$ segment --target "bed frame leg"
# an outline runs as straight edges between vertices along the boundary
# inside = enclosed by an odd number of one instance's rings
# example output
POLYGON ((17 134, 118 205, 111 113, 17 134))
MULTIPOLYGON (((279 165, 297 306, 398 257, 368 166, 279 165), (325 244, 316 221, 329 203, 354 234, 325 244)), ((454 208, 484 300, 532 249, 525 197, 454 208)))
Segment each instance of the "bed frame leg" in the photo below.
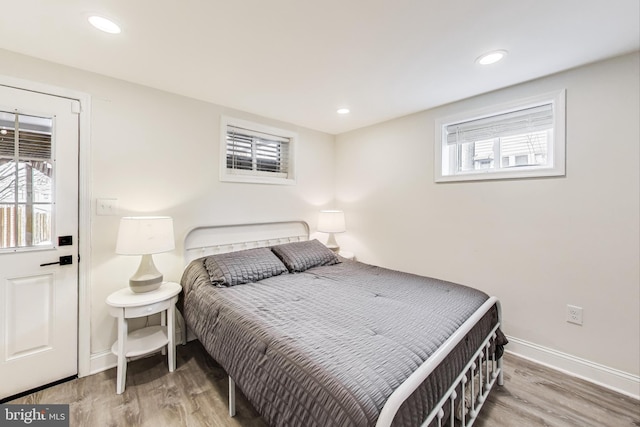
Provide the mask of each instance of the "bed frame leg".
POLYGON ((229 389, 228 393, 229 401, 229 413, 230 417, 234 417, 236 415, 235 398, 235 383, 233 379, 229 376, 229 389))
MULTIPOLYGON (((503 372, 503 368, 504 352, 502 356, 497 360, 497 364, 499 371, 497 382, 499 386, 503 386, 504 384, 503 372)), ((497 309, 498 321, 500 325, 503 325, 502 318, 502 314, 501 303, 497 300, 496 305, 497 309)))

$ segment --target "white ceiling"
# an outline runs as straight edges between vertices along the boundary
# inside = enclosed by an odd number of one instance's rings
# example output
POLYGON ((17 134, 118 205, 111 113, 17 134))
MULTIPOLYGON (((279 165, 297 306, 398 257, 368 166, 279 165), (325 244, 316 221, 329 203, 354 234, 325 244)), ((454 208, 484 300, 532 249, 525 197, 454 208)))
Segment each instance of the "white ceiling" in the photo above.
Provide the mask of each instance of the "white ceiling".
POLYGON ((331 133, 336 134, 632 51, 640 49, 640 1, 634 0, 168 0, 2 0, 0 11, 0 48, 192 97, 331 133), (114 35, 98 32, 85 19, 95 12, 111 18, 122 26, 122 34, 114 35), (509 50, 508 58, 497 64, 483 67, 473 62, 481 53, 496 49, 509 50), (348 116, 336 115, 336 109, 347 105, 352 111, 348 116))

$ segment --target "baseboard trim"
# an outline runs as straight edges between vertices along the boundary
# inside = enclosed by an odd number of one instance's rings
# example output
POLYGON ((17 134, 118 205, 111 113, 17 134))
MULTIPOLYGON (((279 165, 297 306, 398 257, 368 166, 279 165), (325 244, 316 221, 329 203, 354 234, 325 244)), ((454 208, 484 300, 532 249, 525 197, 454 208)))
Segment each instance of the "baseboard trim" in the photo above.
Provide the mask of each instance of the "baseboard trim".
POLYGON ((117 366, 117 358, 109 349, 104 351, 91 354, 90 359, 90 369, 89 376, 109 369, 117 366))
POLYGON ((625 395, 640 401, 640 376, 632 374, 609 367, 568 354, 514 337, 508 335, 509 343, 505 349, 507 352, 572 376, 577 377, 625 395))

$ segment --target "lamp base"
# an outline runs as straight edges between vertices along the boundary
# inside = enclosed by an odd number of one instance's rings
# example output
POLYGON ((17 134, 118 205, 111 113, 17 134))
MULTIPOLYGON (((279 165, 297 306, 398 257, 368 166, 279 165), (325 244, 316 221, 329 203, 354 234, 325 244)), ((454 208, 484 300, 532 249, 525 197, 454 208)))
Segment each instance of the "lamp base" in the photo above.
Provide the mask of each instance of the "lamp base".
POLYGON ((337 243, 334 233, 329 233, 329 236, 327 242, 325 246, 331 250, 335 253, 339 253, 340 249, 340 247, 337 243))
POLYGON ((129 282, 129 286, 132 292, 137 293, 141 293, 150 292, 155 290, 159 288, 162 284, 163 280, 163 276, 161 274, 160 277, 147 280, 135 280, 131 278, 129 282))
POLYGON ((161 285, 163 281, 163 275, 157 269, 153 261, 152 255, 142 255, 141 262, 139 268, 129 280, 129 286, 133 293, 143 293, 152 291, 158 289, 161 285))

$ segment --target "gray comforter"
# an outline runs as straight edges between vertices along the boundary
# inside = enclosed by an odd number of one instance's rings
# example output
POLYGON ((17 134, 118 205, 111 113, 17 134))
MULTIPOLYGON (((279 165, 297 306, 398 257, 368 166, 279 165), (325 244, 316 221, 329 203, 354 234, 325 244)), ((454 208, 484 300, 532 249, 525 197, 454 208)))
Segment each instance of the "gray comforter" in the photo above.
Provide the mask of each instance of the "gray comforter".
MULTIPOLYGON (((390 394, 419 366, 488 298, 486 294, 468 287, 355 262, 313 268, 299 274, 285 274, 260 281, 226 288, 212 286, 202 258, 188 265, 182 280, 184 291, 182 309, 186 322, 208 351, 236 382, 252 404, 271 426, 374 426, 380 411, 390 394)), ((452 382, 478 345, 497 321, 497 310, 491 310, 451 355, 403 405, 394 420, 394 425, 419 425, 452 382)))

